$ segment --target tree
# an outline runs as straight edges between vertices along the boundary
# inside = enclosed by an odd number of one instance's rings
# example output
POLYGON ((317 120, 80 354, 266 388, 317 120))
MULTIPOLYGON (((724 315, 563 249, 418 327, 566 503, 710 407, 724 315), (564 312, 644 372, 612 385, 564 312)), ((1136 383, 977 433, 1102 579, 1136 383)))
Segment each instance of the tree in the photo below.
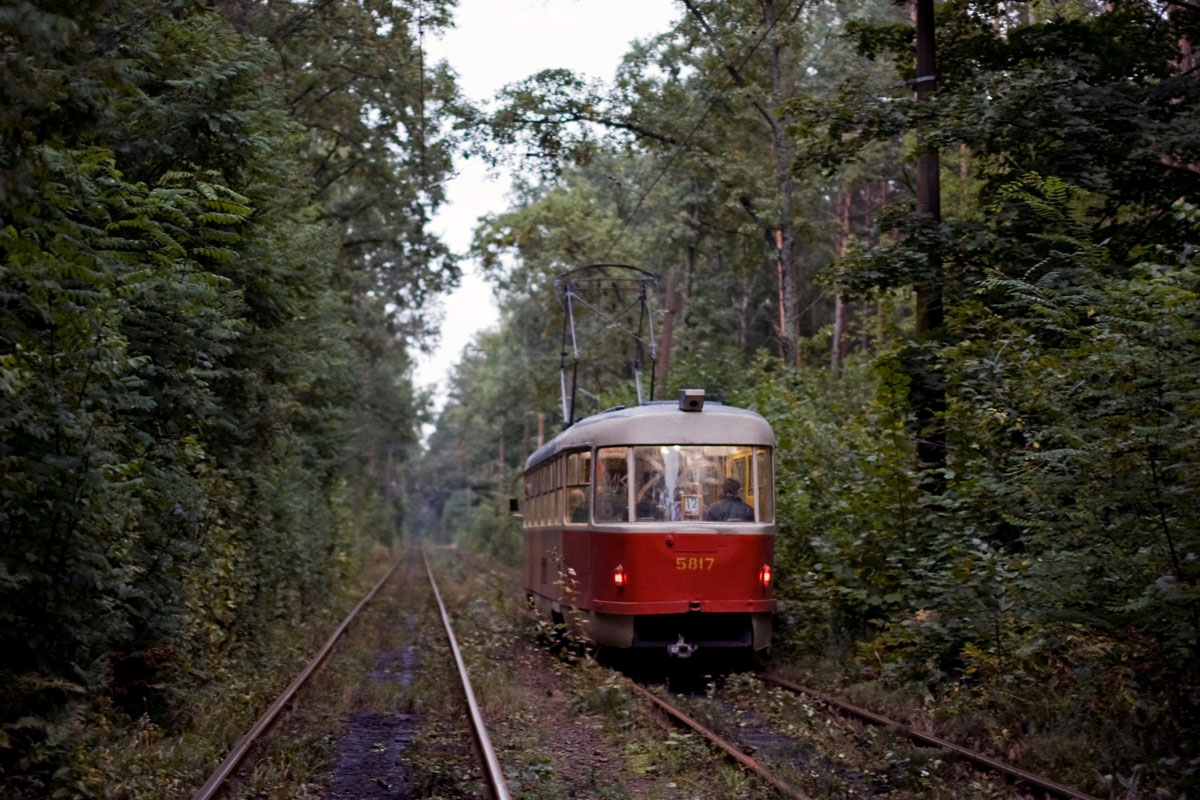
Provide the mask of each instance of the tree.
MULTIPOLYGON (((10 4, 0 15, 5 57, 0 60, 0 416, 0 645, 7 654, 0 682, 0 766, 13 797, 43 797, 60 790, 103 791, 104 770, 80 768, 90 755, 82 743, 98 709, 150 718, 163 728, 187 724, 172 699, 221 674, 225 661, 263 659, 264 632, 301 624, 338 602, 359 567, 354 555, 402 527, 403 501, 378 512, 412 443, 420 402, 411 390, 404 332, 419 333, 424 323, 414 307, 455 272, 423 224, 438 197, 404 171, 421 160, 392 124, 421 127, 410 111, 423 79, 420 64, 363 77, 380 58, 378 48, 349 52, 349 43, 412 42, 404 28, 389 38, 368 24, 373 8, 363 4, 215 3, 99 0, 82 3, 10 4), (329 45, 308 26, 346 24, 339 62, 326 49, 310 54, 332 99, 307 111, 328 113, 355 141, 313 158, 321 123, 296 112, 308 94, 276 65, 303 62, 303 48, 329 45), (371 246, 350 237, 383 224, 401 230, 371 246), (366 465, 353 460, 357 442, 372 442, 366 465), (276 37, 258 35, 250 26, 271 19, 276 37), (332 82, 339 68, 354 81, 332 82), (357 530, 350 519, 378 523, 357 530)), ((441 71, 431 99, 454 95, 448 76, 441 71)), ((434 178, 446 144, 425 147, 434 178)))

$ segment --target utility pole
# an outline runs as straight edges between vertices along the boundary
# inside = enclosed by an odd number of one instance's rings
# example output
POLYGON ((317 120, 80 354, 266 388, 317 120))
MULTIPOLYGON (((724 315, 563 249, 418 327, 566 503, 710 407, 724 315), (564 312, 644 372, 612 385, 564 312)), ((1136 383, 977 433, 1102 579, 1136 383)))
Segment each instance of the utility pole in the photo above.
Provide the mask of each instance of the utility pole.
MULTIPOLYGON (((835 307, 831 354, 831 370, 835 376, 840 376, 846 353, 845 337, 846 333, 847 307, 840 290, 835 297, 835 307)), ((851 209, 852 195, 849 189, 843 188, 837 194, 837 213, 839 225, 837 237, 837 259, 845 259, 848 252, 851 229, 851 209)))
MULTIPOLYGON (((679 301, 677 287, 677 269, 673 264, 668 270, 665 294, 665 306, 662 317, 661 334, 659 341, 656 382, 661 389, 661 395, 666 396, 668 388, 670 365, 673 343, 673 329, 678 310, 679 301)), ((689 260, 694 257, 694 247, 689 245, 689 260)))
MULTIPOLYGON (((945 386, 939 368, 934 366, 920 366, 913 376, 911 393, 918 426, 917 453, 920 466, 928 468, 944 467, 946 463, 946 437, 943 417, 946 407, 945 386)), ((916 34, 916 65, 915 92, 918 109, 917 135, 919 141, 926 126, 924 105, 936 89, 934 0, 914 0, 913 11, 916 34)), ((936 338, 944 324, 943 295, 943 269, 938 252, 927 252, 929 274, 916 286, 916 307, 915 330, 917 342, 927 342, 936 338)), ((921 224, 932 228, 941 222, 939 155, 937 148, 922 148, 918 157, 916 177, 916 209, 921 224)), ((941 480, 936 480, 928 487, 935 492, 940 490, 941 480)))
POLYGON ((497 473, 498 477, 497 497, 500 512, 503 513, 506 509, 508 505, 507 501, 506 482, 506 467, 505 440, 503 434, 500 435, 498 446, 497 473))

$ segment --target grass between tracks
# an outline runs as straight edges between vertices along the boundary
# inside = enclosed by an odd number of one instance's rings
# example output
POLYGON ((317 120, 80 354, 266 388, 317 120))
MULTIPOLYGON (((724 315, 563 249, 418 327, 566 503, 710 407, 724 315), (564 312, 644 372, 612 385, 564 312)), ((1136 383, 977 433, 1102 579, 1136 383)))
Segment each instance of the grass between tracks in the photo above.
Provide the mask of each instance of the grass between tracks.
MULTIPOLYGON (((72 796, 154 800, 191 797, 234 744, 304 666, 352 606, 390 565, 390 554, 384 551, 372 553, 371 561, 362 568, 360 581, 330 599, 325 609, 295 625, 280 625, 268 636, 231 648, 222 663, 210 665, 211 679, 173 694, 168 724, 154 723, 147 715, 134 720, 102 699, 79 721, 72 763, 79 777, 72 796)), ((328 743, 319 732, 311 743, 311 753, 321 753, 328 743)), ((304 787, 290 797, 312 796, 304 787)))
POLYGON ((438 799, 480 796, 479 769, 470 749, 460 687, 453 675, 452 660, 419 558, 412 554, 343 640, 324 669, 304 692, 284 723, 272 734, 241 776, 232 799, 275 800, 328 797, 331 779, 348 777, 352 791, 383 789, 387 796, 438 799), (386 771, 375 773, 369 756, 343 741, 352 715, 373 715, 390 720, 400 715, 412 717, 415 736, 407 747, 383 737, 365 744, 372 751, 388 754, 386 771), (391 657, 403 651, 411 652, 411 661, 400 669, 390 665, 381 677, 381 657, 391 657), (339 753, 348 754, 348 763, 336 763, 339 753))

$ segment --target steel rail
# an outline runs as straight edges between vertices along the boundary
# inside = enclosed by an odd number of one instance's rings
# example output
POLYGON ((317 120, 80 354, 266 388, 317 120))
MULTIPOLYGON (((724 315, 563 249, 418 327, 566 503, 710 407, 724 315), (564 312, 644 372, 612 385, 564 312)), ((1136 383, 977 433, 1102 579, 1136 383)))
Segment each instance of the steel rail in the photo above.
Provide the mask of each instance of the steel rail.
POLYGON ((459 674, 468 708, 471 727, 484 764, 487 781, 493 800, 512 800, 498 759, 489 739, 481 713, 478 707, 464 662, 450 623, 449 617, 436 583, 426 552, 422 548, 422 556, 459 674))
POLYGON ((360 612, 390 578, 401 562, 397 560, 350 612, 308 664, 243 737, 238 741, 219 766, 193 796, 193 800, 209 800, 216 796, 230 776, 234 773, 253 745, 273 724, 283 709, 294 697, 297 692, 322 666, 345 631, 360 612))
POLYGON ((795 800, 812 800, 811 796, 790 785, 763 768, 757 761, 711 730, 671 704, 631 680, 626 679, 626 684, 667 714, 676 721, 681 722, 699 733, 721 749, 734 760, 782 794, 795 800))
POLYGON ((759 679, 796 693, 808 696, 836 709, 877 725, 894 728, 914 740, 950 751, 976 765, 996 772, 1027 785, 1069 800, 1100 800, 1095 797, 1068 786, 1053 781, 943 739, 810 688, 769 673, 756 673, 759 679))

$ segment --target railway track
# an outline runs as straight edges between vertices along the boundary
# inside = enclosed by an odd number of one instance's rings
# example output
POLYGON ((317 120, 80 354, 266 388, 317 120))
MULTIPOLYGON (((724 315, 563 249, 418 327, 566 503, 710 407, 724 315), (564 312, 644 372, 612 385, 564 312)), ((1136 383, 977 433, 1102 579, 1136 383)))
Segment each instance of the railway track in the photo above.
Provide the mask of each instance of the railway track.
MULTIPOLYGON (((1047 800, 1098 800, 1094 796, 1068 786, 867 710, 830 695, 767 672, 754 673, 754 678, 761 682, 810 699, 838 715, 885 729, 910 740, 922 748, 932 748, 983 771, 998 776, 1024 796, 1047 800)), ((797 782, 781 776, 771 769, 771 765, 735 743, 736 735, 724 736, 705 725, 669 696, 657 694, 633 679, 625 678, 622 682, 629 692, 642 698, 675 723, 691 730, 703 737, 730 759, 778 791, 781 796, 806 799, 829 796, 828 794, 797 786, 797 782)), ((519 576, 507 575, 511 581, 519 582, 519 576)), ((471 554, 463 553, 464 558, 473 559, 471 554)))
MULTIPOLYGON (((723 697, 724 689, 713 689, 705 696, 676 696, 649 686, 643 686, 626 676, 606 671, 610 680, 621 687, 629 697, 628 702, 636 705, 644 703, 658 711, 646 716, 665 726, 672 724, 684 726, 695 734, 688 739, 703 752, 700 737, 735 764, 736 768, 721 768, 727 773, 736 773, 739 769, 784 797, 802 800, 830 797, 890 795, 900 797, 931 797, 948 798, 985 796, 966 789, 962 776, 971 774, 969 767, 941 767, 935 778, 951 780, 927 795, 910 779, 901 777, 894 780, 891 786, 879 785, 879 776, 885 773, 892 777, 903 769, 918 769, 941 758, 933 748, 954 756, 948 763, 959 759, 1002 776, 1005 782, 1021 788, 1005 790, 1002 782, 986 796, 991 798, 1012 797, 1047 799, 1053 798, 1073 798, 1077 800, 1096 800, 1089 795, 955 744, 857 707, 821 692, 800 685, 776 675, 761 673, 729 680, 729 685, 739 687, 729 700, 723 697), (764 734, 759 722, 754 722, 749 729, 740 729, 738 720, 753 717, 765 718, 768 712, 754 710, 758 701, 779 703, 771 698, 788 697, 787 693, 804 697, 804 701, 786 701, 798 704, 775 712, 776 723, 784 714, 795 714, 795 708, 816 709, 816 717, 823 716, 821 708, 894 732, 895 738, 906 737, 918 744, 909 750, 897 749, 891 737, 889 748, 897 751, 893 764, 888 764, 881 747, 864 750, 865 755, 851 757, 853 765, 837 761, 830 750, 822 750, 823 744, 805 743, 803 726, 786 734, 764 734), (747 717, 738 717, 743 712, 712 713, 716 704, 727 703, 731 709, 736 701, 748 712, 747 717), (862 771, 866 777, 855 777, 854 773, 868 757, 880 757, 879 766, 862 771), (770 740, 771 736, 781 739, 792 735, 794 741, 782 748, 770 740), (761 684, 772 689, 746 689, 761 684), (800 753, 800 758, 790 758, 793 753, 800 753)), ((530 695, 521 695, 517 705, 503 705, 506 695, 518 696, 517 691, 507 683, 522 671, 533 667, 532 661, 512 672, 498 674, 492 665, 493 652, 486 661, 480 661, 480 652, 489 651, 512 634, 506 632, 498 639, 487 639, 487 629, 509 631, 504 625, 494 620, 485 624, 481 635, 478 615, 485 613, 478 601, 459 623, 466 624, 474 614, 475 627, 466 633, 467 651, 472 657, 473 669, 490 671, 480 679, 489 715, 495 718, 501 742, 505 744, 505 760, 513 770, 516 792, 523 793, 542 778, 545 763, 530 756, 522 727, 535 721, 539 726, 549 723, 549 729, 569 724, 565 716, 560 720, 545 714, 526 717, 528 706, 519 705, 530 695)), ((433 604, 438 608, 450 654, 455 664, 462 688, 466 713, 456 718, 452 712, 448 716, 457 720, 467 717, 469 725, 455 724, 454 742, 467 742, 468 730, 477 758, 472 760, 460 744, 461 765, 478 763, 478 773, 473 766, 465 767, 473 774, 478 774, 487 794, 498 800, 508 800, 511 792, 500 768, 500 761, 491 743, 463 658, 429 559, 422 553, 423 566, 430 583, 430 593, 436 603, 425 606, 426 622, 416 625, 425 639, 422 652, 428 649, 436 627, 430 615, 433 604)), ((239 772, 256 742, 268 733, 305 684, 315 676, 337 646, 338 641, 372 600, 395 575, 398 561, 359 603, 305 668, 238 743, 193 799, 206 800, 220 795, 228 779, 239 772)), ((614 766, 626 761, 626 753, 618 746, 618 750, 600 750, 602 735, 585 736, 576 726, 576 733, 566 735, 565 740, 570 755, 555 761, 555 770, 563 770, 562 777, 570 787, 571 775, 593 775, 587 764, 588 754, 614 766)), ((609 791, 623 790, 626 796, 639 796, 637 780, 650 780, 645 774, 635 777, 618 766, 614 772, 610 767, 605 776, 609 790, 602 794, 598 790, 582 796, 610 796, 609 791), (621 785, 632 776, 635 784, 621 785)), ((474 580, 491 581, 497 597, 507 595, 500 587, 512 585, 513 576, 498 571, 482 569, 485 565, 477 562, 465 572, 474 580)), ((398 593, 395 588, 389 591, 395 608, 411 609, 414 600, 420 596, 419 580, 413 577, 399 583, 408 594, 398 593)), ((463 570, 460 566, 450 582, 452 602, 460 603, 463 597, 482 599, 481 583, 474 583, 464 592, 463 570)), ((578 694, 573 702, 569 696, 558 699, 559 692, 569 695, 569 691, 561 687, 561 674, 554 678, 547 674, 544 678, 534 678, 532 682, 542 681, 540 691, 549 699, 552 686, 556 698, 545 702, 564 704, 579 703, 578 694)), ((839 746, 852 747, 850 739, 871 739, 863 731, 871 730, 853 725, 825 723, 828 727, 838 727, 855 732, 843 735, 839 746)), ((557 737, 550 737, 560 747, 564 746, 565 728, 560 727, 557 737)), ((699 797, 721 796, 706 790, 695 794, 699 797)), ((669 772, 660 779, 669 785, 675 773, 669 772)), ((405 612, 410 626, 414 624, 412 612, 405 612)), ((576 705, 570 725, 578 722, 576 705)), ((368 746, 381 740, 377 737, 368 741, 368 746)), ((510 619, 521 614, 510 610, 510 619)), ((396 796, 394 782, 389 796, 396 796)), ((339 759, 338 775, 345 775, 341 768, 339 759)), ((449 708, 458 707, 458 702, 452 702, 449 708)), ((656 729, 652 723, 647 734, 656 729)), ((415 563, 408 569, 420 569, 415 563)), ((416 793, 399 796, 423 796, 416 793)), ((365 796, 336 794, 336 796, 365 796)))
POLYGON ((1013 782, 1021 784, 1038 791, 1046 798, 1060 798, 1064 800, 1100 800, 1094 796, 1019 768, 1012 765, 862 708, 822 692, 769 673, 761 673, 756 676, 762 681, 811 698, 844 715, 863 721, 892 729, 917 742, 939 748, 965 760, 982 769, 993 771, 1013 782))
MULTIPOLYGON (((753 675, 759 681, 814 700, 839 715, 885 728, 910 739, 922 746, 937 748, 946 753, 962 759, 978 769, 989 771, 1003 777, 1010 785, 1021 786, 1024 797, 1034 797, 1040 800, 1100 800, 1094 796, 1019 768, 861 708, 834 697, 770 673, 761 672, 753 675)), ((747 750, 700 721, 677 700, 654 692, 630 678, 625 678, 625 685, 635 694, 649 702, 672 722, 698 733, 728 757, 777 791, 781 796, 799 800, 812 800, 830 795, 824 792, 805 790, 783 777, 747 750)))
POLYGON ((783 780, 760 764, 750 755, 689 715, 676 705, 651 692, 633 681, 628 681, 627 686, 675 721, 698 733, 734 761, 785 796, 798 800, 814 800, 811 796, 783 780))
MULTIPOLYGON (((193 796, 193 800, 209 800, 221 796, 231 779, 247 761, 252 750, 277 724, 284 710, 295 701, 298 694, 317 675, 333 653, 342 637, 372 600, 392 578, 404 559, 396 561, 357 604, 303 669, 236 744, 193 796)), ((510 795, 495 751, 492 746, 431 566, 422 550, 422 558, 432 593, 439 611, 464 696, 470 733, 480 765, 487 795, 494 800, 510 800, 510 795)))

